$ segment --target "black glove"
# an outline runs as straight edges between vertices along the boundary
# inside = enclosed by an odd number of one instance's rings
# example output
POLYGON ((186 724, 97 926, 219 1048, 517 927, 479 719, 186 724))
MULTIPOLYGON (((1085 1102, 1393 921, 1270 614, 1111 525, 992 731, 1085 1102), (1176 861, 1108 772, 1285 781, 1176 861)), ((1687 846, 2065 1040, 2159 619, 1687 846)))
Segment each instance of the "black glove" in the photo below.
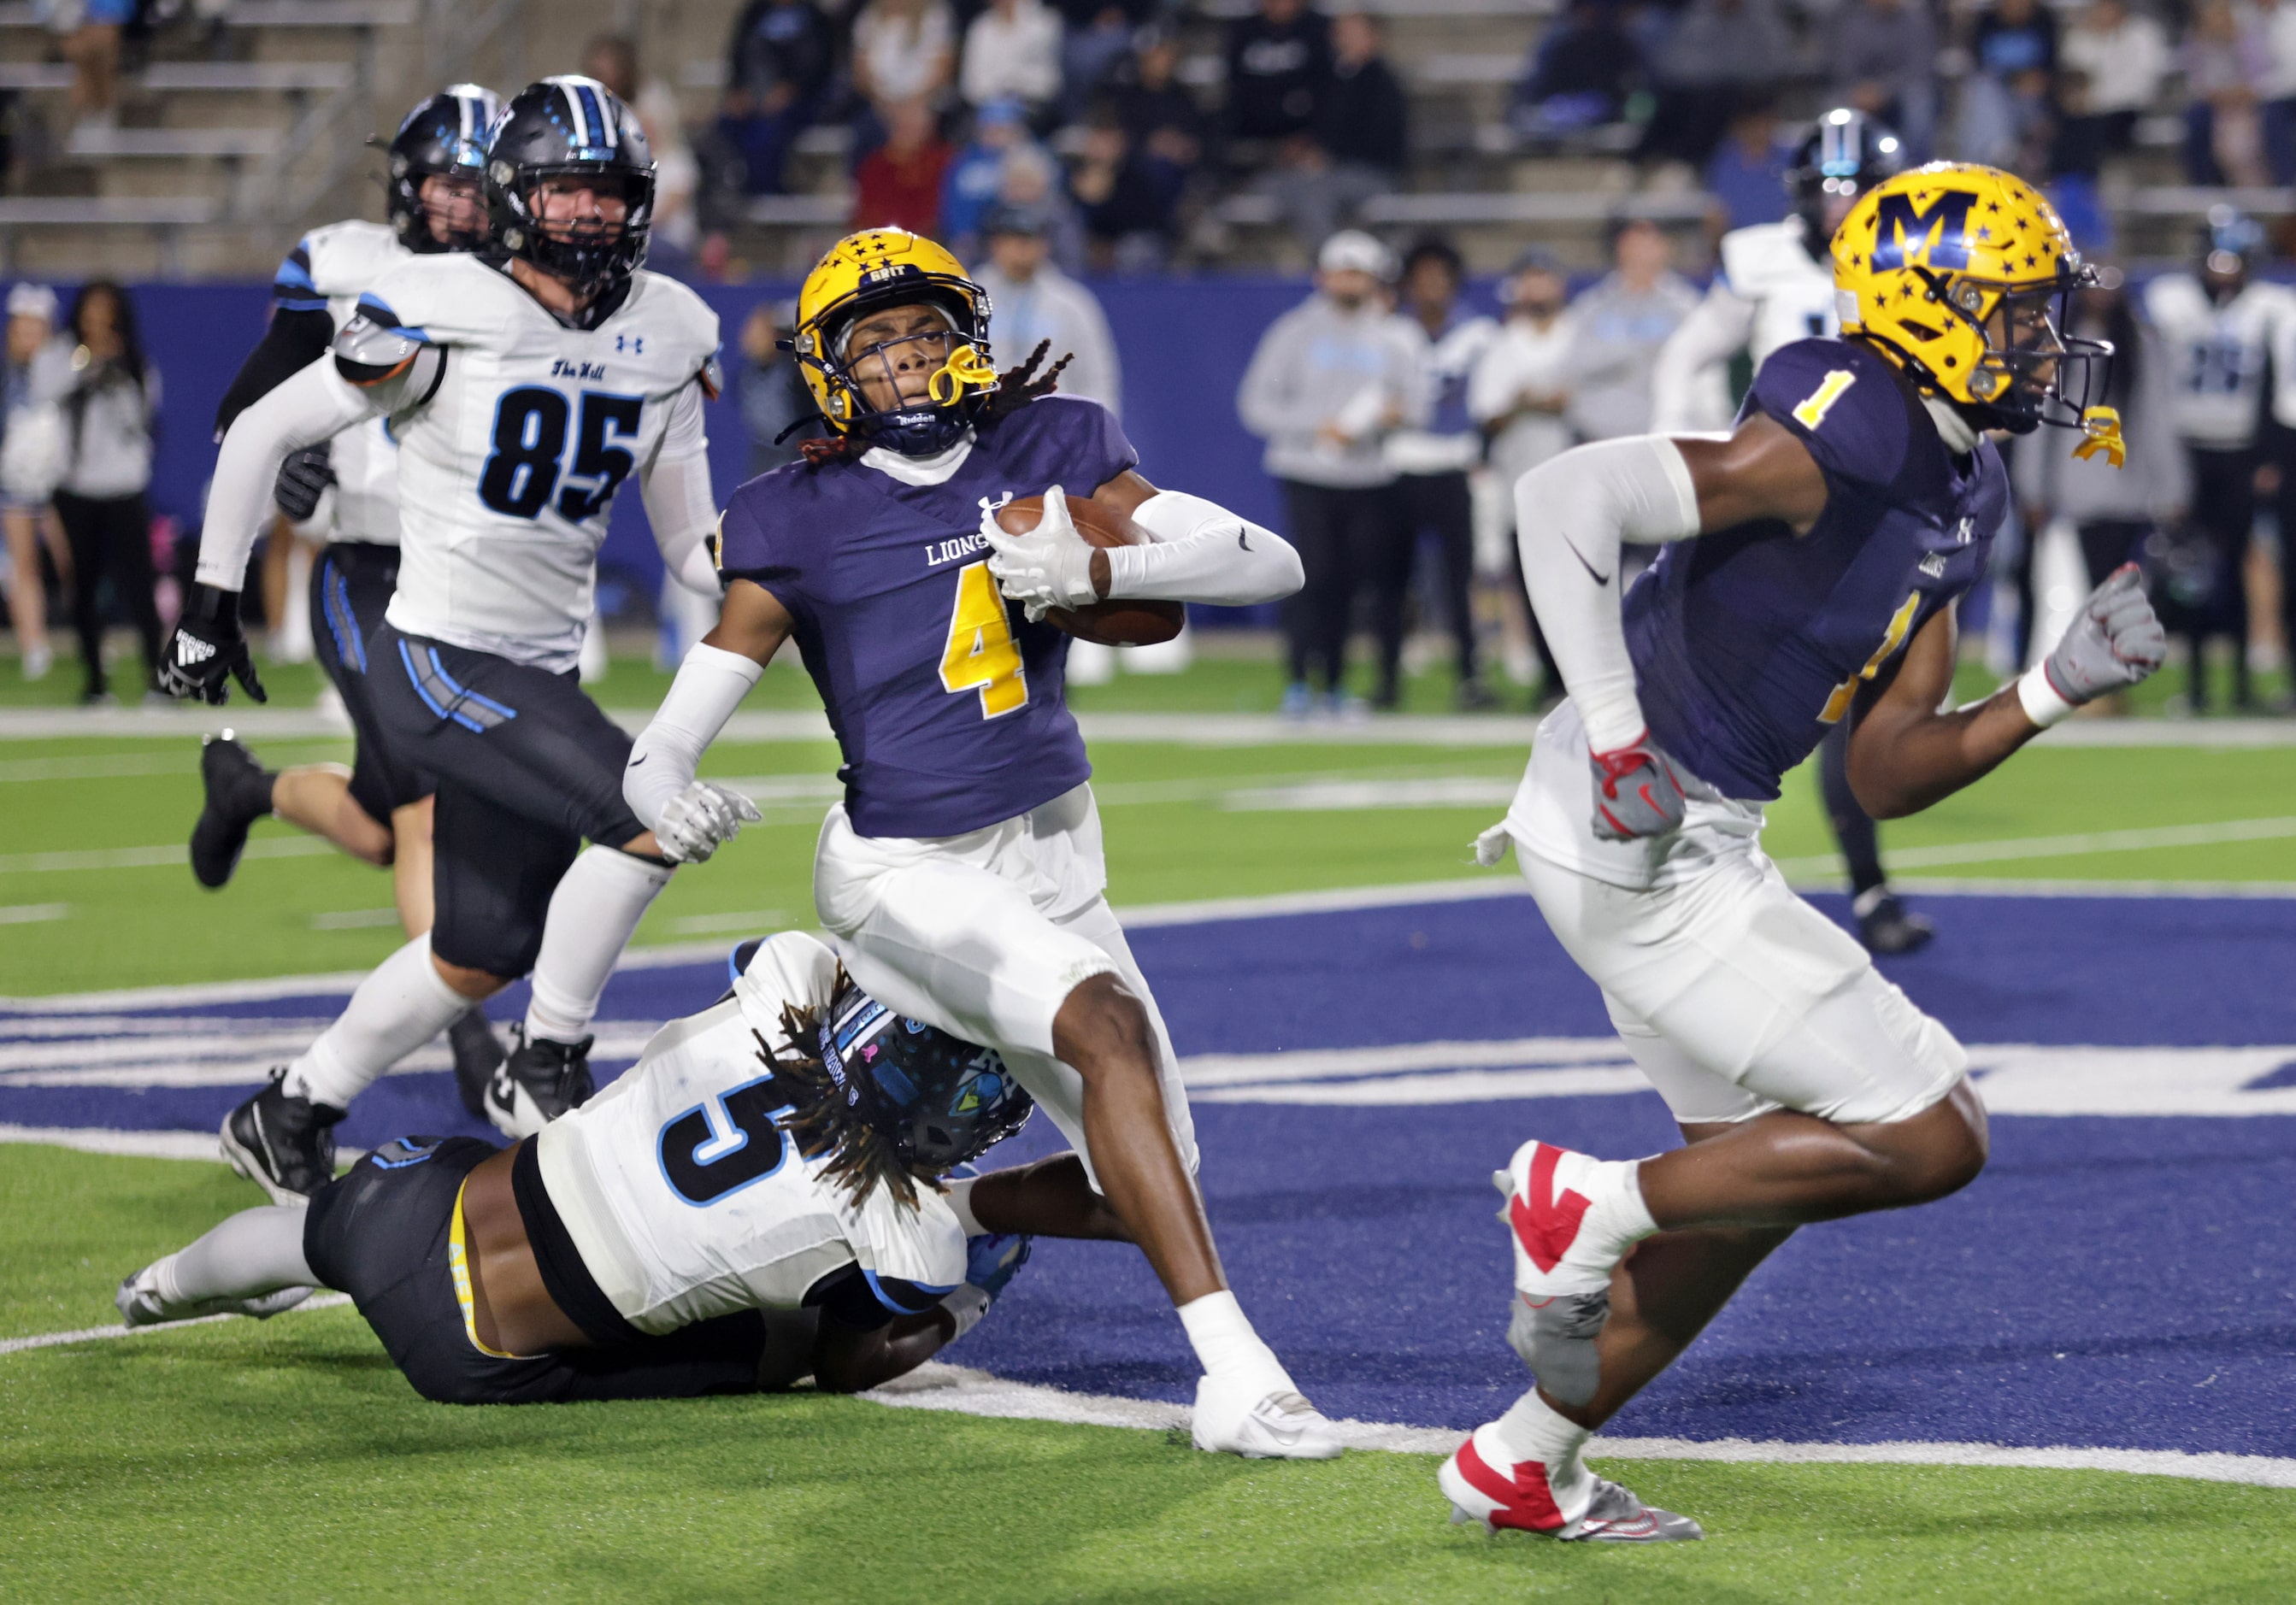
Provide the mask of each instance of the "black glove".
POLYGON ((239 624, 237 594, 204 584, 194 584, 176 627, 167 643, 158 676, 160 690, 178 700, 195 699, 220 706, 227 700, 229 679, 234 677, 255 702, 267 702, 267 696, 258 676, 239 624))
POLYGON ((279 509, 291 522, 301 523, 310 520, 325 488, 338 481, 331 465, 331 443, 325 442, 291 454, 284 459, 276 479, 273 499, 279 509))

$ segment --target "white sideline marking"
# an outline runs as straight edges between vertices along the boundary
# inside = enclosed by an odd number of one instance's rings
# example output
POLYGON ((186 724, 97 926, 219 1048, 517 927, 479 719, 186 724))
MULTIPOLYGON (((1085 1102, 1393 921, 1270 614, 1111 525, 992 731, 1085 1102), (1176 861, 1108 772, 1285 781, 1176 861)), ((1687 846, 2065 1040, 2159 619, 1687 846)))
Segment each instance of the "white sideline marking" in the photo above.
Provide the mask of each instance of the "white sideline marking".
POLYGON ((70 905, 62 902, 0 906, 0 924, 22 924, 57 921, 70 917, 70 905))
MULTIPOLYGON (((2197 847, 2296 837, 2296 817, 2282 816, 2205 824, 2123 830, 1940 845, 1923 848, 1893 848, 1888 856, 1890 866, 1906 868, 2101 854, 2166 848, 2197 847)), ((1776 860, 1780 871, 1789 876, 1813 871, 1840 868, 1839 856, 1828 856, 1776 860)))
MULTIPOLYGON (((0 1339, 0 1355, 81 1342, 135 1337, 179 1328, 249 1318, 227 1313, 135 1328, 120 1324, 11 1339, 0 1339)), ((336 1292, 319 1292, 280 1314, 299 1311, 339 1307, 353 1302, 348 1295, 336 1292)))
MULTIPOLYGON (((2250 1455, 2080 1447, 2024 1448, 1977 1443, 1907 1442, 1867 1445, 1596 1437, 1586 1447, 1591 1458, 1773 1463, 1865 1463, 2112 1471, 2296 1489, 2296 1460, 2250 1455)), ((978 1416, 1154 1430, 1185 1429, 1190 1410, 1177 1404, 1079 1394, 1004 1380, 975 1369, 929 1362, 907 1376, 859 1396, 893 1407, 948 1411, 978 1416)), ((1449 1454, 1466 1436, 1463 1430, 1341 1420, 1332 1425, 1349 1449, 1427 1454, 1449 1454)))
MULTIPOLYGON (((164 865, 188 867, 188 846, 180 841, 163 845, 96 849, 0 855, 0 873, 14 873, 157 867, 164 865)), ((244 859, 297 858, 332 854, 338 849, 322 839, 299 835, 249 842, 242 855, 244 859)))

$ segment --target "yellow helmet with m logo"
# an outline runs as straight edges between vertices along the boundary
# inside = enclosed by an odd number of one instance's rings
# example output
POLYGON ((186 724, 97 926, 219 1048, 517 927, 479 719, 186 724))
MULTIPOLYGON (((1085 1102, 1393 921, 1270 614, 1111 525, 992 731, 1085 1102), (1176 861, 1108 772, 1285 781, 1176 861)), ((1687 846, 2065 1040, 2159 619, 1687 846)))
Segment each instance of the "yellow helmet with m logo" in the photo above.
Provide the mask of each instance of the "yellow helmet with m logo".
POLYGON ((1862 336, 1910 374, 1920 387, 1959 405, 1978 426, 2025 433, 2043 422, 2083 429, 2090 402, 2102 397, 2112 347, 2064 335, 2066 303, 2071 292, 2096 280, 2047 199, 2012 174, 1974 164, 1937 162, 1895 176, 1862 195, 1833 238, 1832 255, 1839 317, 1844 336, 1862 336))
POLYGON ((972 422, 979 402, 999 388, 988 346, 990 299, 952 254, 934 242, 897 227, 860 231, 836 242, 807 275, 798 299, 796 328, 790 344, 815 403, 833 430, 906 454, 931 455, 955 443, 972 422), (940 313, 944 326, 854 346, 855 326, 873 313, 915 305, 940 313), (921 356, 931 363, 925 396, 895 401, 882 409, 871 405, 862 389, 867 380, 892 381, 897 365, 908 371, 921 356))

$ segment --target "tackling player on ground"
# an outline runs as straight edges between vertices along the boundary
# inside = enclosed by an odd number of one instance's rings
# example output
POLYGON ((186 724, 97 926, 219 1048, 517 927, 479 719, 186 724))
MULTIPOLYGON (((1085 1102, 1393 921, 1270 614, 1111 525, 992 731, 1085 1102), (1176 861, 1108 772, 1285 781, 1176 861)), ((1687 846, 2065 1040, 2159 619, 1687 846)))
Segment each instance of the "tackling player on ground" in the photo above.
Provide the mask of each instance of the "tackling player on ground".
POLYGON ((1026 1239, 980 1235, 968 1241, 941 1191, 940 1175, 1020 1127, 1031 1108, 994 1053, 892 1014, 850 983, 830 950, 808 936, 787 933, 746 946, 731 992, 706 1011, 668 1024, 607 1092, 506 1151, 472 1138, 405 1137, 381 1146, 310 1199, 247 1210, 122 1282, 116 1302, 131 1327, 231 1312, 267 1317, 323 1286, 348 1292, 407 1380, 427 1399, 465 1404, 690 1396, 786 1386, 805 1373, 838 1392, 869 1388, 910 1370, 975 1323, 1027 1255, 1026 1239))
MULTIPOLYGON (((716 554, 728 590, 719 625, 690 655, 632 757, 625 790, 669 852, 701 857, 725 838, 727 795, 693 778, 700 756, 783 643, 795 637, 840 742, 847 797, 826 818, 814 865, 816 905, 860 985, 903 1013, 996 1048, 1078 1151, 1037 1177, 1066 1220, 1089 1216, 1141 1246, 1161 1279, 1204 1365, 1193 1427, 1199 1447, 1269 1456, 1327 1458, 1341 1446, 1228 1292, 1195 1186, 1193 1131, 1168 1035, 1106 898, 1101 831, 1082 741, 1062 694, 1067 635, 1039 619, 1046 610, 1130 597, 1234 604, 1275 600, 1299 588, 1301 566, 1282 538, 1206 501, 1149 485, 1114 418, 1097 404, 1056 395, 1030 363, 1000 377, 988 356, 988 299, 940 246, 897 229, 857 233, 832 248, 803 285, 793 348, 837 442, 740 488, 723 516, 716 554), (1076 532, 1062 486, 1136 522, 1154 543, 1096 553, 1076 532), (1033 535, 1008 536, 995 517, 1008 501, 1043 493, 1047 512, 1033 535)), ((1067 1233, 1061 1220, 1030 1216, 994 1229, 1067 1233)))
POLYGON ((2079 452, 2120 453, 2117 419, 2077 399, 2104 349, 2060 335, 2063 299, 2090 276, 2047 201, 2010 174, 1942 162, 1890 178, 1862 198, 1833 240, 1845 339, 1797 341, 1770 356, 1728 439, 1644 437, 1578 448, 1527 474, 1517 487, 1525 575, 1571 696, 1543 725, 1509 818, 1478 842, 1486 863, 1513 844, 1541 913, 1576 962, 1602 988, 1618 1031, 1681 1126, 1687 1146, 1643 1161, 1604 1161, 1532 1141, 1497 1177, 1515 1239, 1517 1301, 1510 1336, 1540 1384, 1447 1462, 1439 1482, 1461 1517, 1570 1538, 1696 1538, 1699 1528, 1593 1475, 1580 1456, 1587 1437, 1677 1355, 1762 1259, 1800 1224, 1936 1200, 1973 1180, 1987 1158, 1987 1121, 1959 1044, 1878 974, 1866 951, 1790 889, 1758 846, 1765 802, 1833 726, 1849 721, 1849 775, 1866 807, 1883 819, 1918 811, 1976 780, 2079 704, 2145 678, 2166 644, 2133 565, 2099 586, 2047 661, 1984 700, 1944 712, 1956 659, 1955 602, 1980 576, 2009 492, 1988 430, 2029 433, 2043 422, 2083 429, 2079 452), (1622 539, 1672 543, 1620 603, 1612 585, 1622 539))
MULTIPOLYGON (((352 769, 325 763, 267 772, 230 733, 207 742, 201 756, 205 802, 190 839, 191 865, 201 885, 218 888, 232 878, 253 823, 272 813, 369 863, 391 868, 401 923, 410 939, 422 936, 433 923, 430 780, 390 758, 371 703, 365 647, 396 586, 398 561, 398 444, 378 418, 291 455, 280 471, 273 503, 291 522, 306 523, 327 505, 327 549, 312 569, 310 609, 319 662, 340 697, 356 736, 352 769)), ((365 292, 387 270, 414 256, 480 250, 487 241, 483 154, 501 102, 492 91, 463 83, 429 98, 408 113, 389 146, 388 225, 349 219, 307 233, 275 275, 273 320, 218 406, 215 438, 220 443, 242 411, 325 355, 365 292)), ((504 1055, 480 1008, 471 1009, 449 1028, 458 1085, 472 1114, 483 1117, 480 1097, 504 1055)))
MULTIPOLYGON (((1757 371, 1775 349, 1797 340, 1839 332, 1829 242, 1859 194, 1901 170, 1904 147, 1895 135, 1864 112, 1844 108, 1826 111, 1802 142, 1784 180, 1795 209, 1784 220, 1733 230, 1720 241, 1722 269, 1704 300, 1666 341, 1652 376, 1653 430, 1666 435, 1707 426, 1694 402, 1708 371, 1745 350, 1757 371)), ((1820 783, 1827 815, 1849 868, 1853 909, 1861 938, 1876 954, 1898 954, 1918 950, 1935 935, 1931 921, 1907 911, 1888 886, 1874 821, 1859 805, 1847 777, 1847 725, 1841 725, 1820 744, 1820 783)))
POLYGON ((332 349, 241 414, 220 453, 198 578, 164 672, 173 692, 222 701, 231 676, 255 689, 235 606, 248 540, 288 454, 384 416, 400 444, 402 568, 383 621, 365 643, 374 712, 393 760, 433 775, 436 924, 364 980, 340 1019, 224 1124, 226 1155, 276 1198, 309 1194, 333 1175, 332 1126, 357 1093, 470 1007, 532 970, 532 1000, 515 1049, 486 1091, 487 1115, 509 1135, 526 1135, 590 1095, 587 1028, 616 960, 673 866, 620 797, 629 740, 578 687, 575 668, 592 610, 596 555, 616 492, 635 473, 669 570, 699 592, 718 590, 705 545, 713 517, 701 407, 717 390, 717 317, 674 281, 642 271, 653 201, 653 163, 634 115, 594 81, 568 76, 534 84, 512 100, 490 135, 487 176, 493 242, 488 254, 414 257, 381 274, 332 349))

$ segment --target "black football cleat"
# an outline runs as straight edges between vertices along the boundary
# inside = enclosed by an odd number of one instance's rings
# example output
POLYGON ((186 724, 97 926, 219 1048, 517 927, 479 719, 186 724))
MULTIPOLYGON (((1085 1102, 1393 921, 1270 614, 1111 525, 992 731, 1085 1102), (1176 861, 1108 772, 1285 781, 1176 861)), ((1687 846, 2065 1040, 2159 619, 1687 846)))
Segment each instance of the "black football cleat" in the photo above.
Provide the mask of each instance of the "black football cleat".
POLYGON ((277 1204, 303 1202, 334 1179, 336 1150, 332 1128, 343 1117, 344 1110, 283 1093, 284 1066, 273 1069, 269 1085, 226 1115, 220 1130, 221 1155, 239 1174, 263 1188, 277 1204))
POLYGON ((1868 950, 1878 956, 1903 956, 1920 950, 1934 938, 1935 927, 1929 920, 1906 909, 1901 900, 1884 888, 1877 888, 1859 897, 1852 905, 1857 920, 1859 939, 1868 950))
POLYGON ((522 1023, 512 1028, 515 1046, 496 1071, 485 1097, 486 1116, 504 1135, 515 1140, 533 1135, 551 1121, 587 1101, 595 1089, 586 1060, 594 1037, 588 1036, 571 1044, 544 1038, 527 1039, 522 1023))
POLYGON ((481 1007, 473 1007, 448 1028, 447 1034, 458 1093, 464 1109, 474 1119, 488 1119, 487 1094, 496 1071, 502 1067, 507 1056, 481 1007))
POLYGON ((206 801, 190 839, 190 858, 196 880, 210 890, 226 885, 236 869, 252 824, 272 812, 275 774, 265 770, 228 729, 220 736, 207 740, 200 759, 206 801))

